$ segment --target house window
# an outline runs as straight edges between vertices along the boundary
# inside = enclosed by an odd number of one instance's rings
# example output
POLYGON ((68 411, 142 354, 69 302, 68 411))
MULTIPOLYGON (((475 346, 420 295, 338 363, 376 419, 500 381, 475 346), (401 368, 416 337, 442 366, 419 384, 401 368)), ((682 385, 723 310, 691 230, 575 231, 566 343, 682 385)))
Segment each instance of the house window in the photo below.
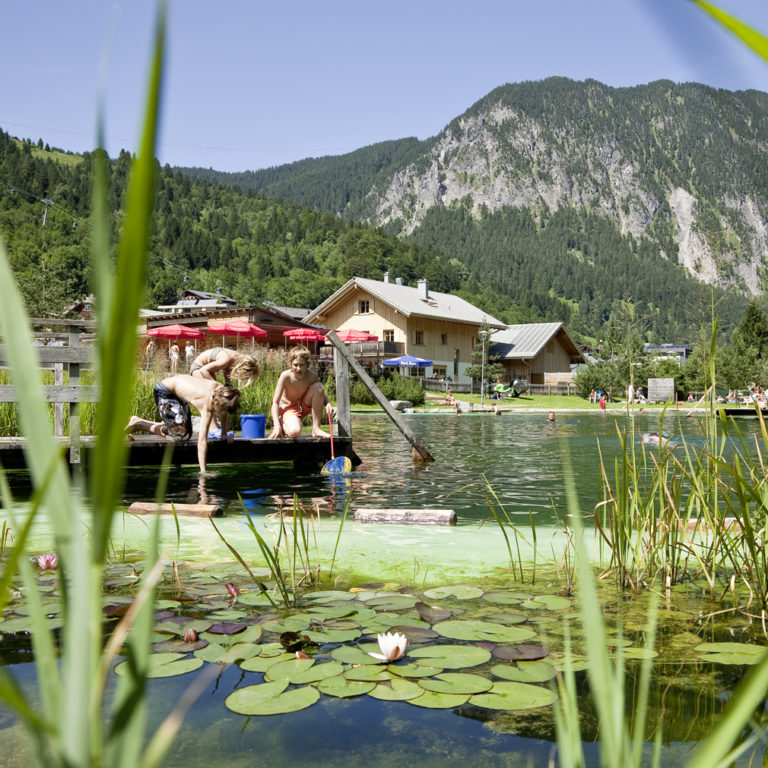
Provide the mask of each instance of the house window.
POLYGON ((371 310, 370 309, 370 300, 361 300, 359 303, 359 314, 369 314, 371 310))
POLYGON ((423 345, 424 343, 424 332, 422 331, 415 331, 415 336, 414 341, 415 345, 423 345))
POLYGON ((441 334, 441 345, 447 345, 447 334, 441 334))
POLYGON ((434 365, 432 369, 432 378, 444 379, 447 374, 447 367, 444 365, 434 365))
POLYGON ((383 342, 394 342, 394 329, 383 330, 383 342))

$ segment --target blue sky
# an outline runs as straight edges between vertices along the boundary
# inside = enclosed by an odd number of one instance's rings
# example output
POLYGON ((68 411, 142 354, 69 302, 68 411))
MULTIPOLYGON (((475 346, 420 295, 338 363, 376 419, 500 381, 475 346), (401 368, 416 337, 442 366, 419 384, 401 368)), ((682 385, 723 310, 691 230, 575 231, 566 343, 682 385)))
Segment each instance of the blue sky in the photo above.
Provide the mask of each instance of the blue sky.
MULTIPOLYGON (((360 0, 295 1, 255 0, 170 0, 164 101, 158 154, 162 163, 203 166, 230 171, 259 169, 308 157, 344 153, 376 142, 408 136, 431 137, 491 90, 504 83, 564 76, 579 80, 593 78, 613 86, 629 86, 661 79, 701 82, 732 90, 751 88, 768 91, 768 66, 685 0, 486 0, 474 3, 451 0, 394 0, 375 4, 360 0)), ((151 0, 70 0, 66 2, 4 0, 0 32, 0 48, 4 60, 0 99, 0 128, 10 134, 78 152, 94 147, 97 106, 103 96, 108 152, 137 148, 156 6, 151 0)), ((719 0, 722 7, 768 35, 768 3, 764 0, 719 0)))

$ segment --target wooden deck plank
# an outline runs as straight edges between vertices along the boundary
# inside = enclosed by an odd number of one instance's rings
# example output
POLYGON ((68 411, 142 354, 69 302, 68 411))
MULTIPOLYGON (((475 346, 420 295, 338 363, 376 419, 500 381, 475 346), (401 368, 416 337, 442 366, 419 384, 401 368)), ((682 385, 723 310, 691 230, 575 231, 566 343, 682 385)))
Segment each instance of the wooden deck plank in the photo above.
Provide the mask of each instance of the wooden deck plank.
MULTIPOLYGON (((248 464, 281 461, 292 461, 295 465, 321 466, 331 458, 330 441, 326 438, 315 438, 307 435, 292 439, 284 438, 272 440, 236 438, 233 443, 209 439, 207 461, 209 465, 229 463, 236 464, 248 464)), ((160 466, 167 445, 173 446, 173 463, 179 465, 197 465, 197 444, 195 439, 184 443, 173 443, 152 435, 134 434, 125 466, 160 466)), ((21 469, 26 467, 23 450, 25 439, 17 437, 10 438, 0 438, 0 464, 6 469, 21 469)), ((348 437, 334 437, 335 454, 349 456, 355 466, 362 462, 352 448, 352 439, 348 437)), ((80 444, 87 465, 89 453, 94 449, 96 441, 93 436, 82 436, 80 444)), ((61 447, 69 455, 69 438, 54 438, 61 447)))

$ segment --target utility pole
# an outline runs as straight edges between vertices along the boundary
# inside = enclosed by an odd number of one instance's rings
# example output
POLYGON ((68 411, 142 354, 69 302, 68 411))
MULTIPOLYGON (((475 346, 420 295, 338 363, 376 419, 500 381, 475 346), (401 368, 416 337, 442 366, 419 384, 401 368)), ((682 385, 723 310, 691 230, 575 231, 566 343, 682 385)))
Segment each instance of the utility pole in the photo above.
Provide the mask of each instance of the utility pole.
POLYGON ((489 331, 480 330, 478 333, 481 338, 482 349, 481 364, 481 411, 483 410, 484 404, 484 399, 485 381, 484 377, 485 367, 485 346, 489 331))
POLYGON ((45 207, 44 210, 44 214, 42 224, 43 228, 46 224, 48 206, 53 205, 53 201, 45 197, 42 201, 45 207))

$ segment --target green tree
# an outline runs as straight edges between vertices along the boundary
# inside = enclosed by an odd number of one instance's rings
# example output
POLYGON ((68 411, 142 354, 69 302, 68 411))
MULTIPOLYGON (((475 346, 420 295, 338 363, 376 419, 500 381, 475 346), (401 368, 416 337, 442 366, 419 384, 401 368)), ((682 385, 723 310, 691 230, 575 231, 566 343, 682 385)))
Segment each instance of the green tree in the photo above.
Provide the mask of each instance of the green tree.
POLYGON ((498 379, 504 375, 505 369, 498 355, 491 354, 492 338, 492 331, 485 320, 478 331, 478 339, 471 355, 472 365, 468 366, 465 374, 475 380, 480 380, 484 374, 485 381, 498 379))

